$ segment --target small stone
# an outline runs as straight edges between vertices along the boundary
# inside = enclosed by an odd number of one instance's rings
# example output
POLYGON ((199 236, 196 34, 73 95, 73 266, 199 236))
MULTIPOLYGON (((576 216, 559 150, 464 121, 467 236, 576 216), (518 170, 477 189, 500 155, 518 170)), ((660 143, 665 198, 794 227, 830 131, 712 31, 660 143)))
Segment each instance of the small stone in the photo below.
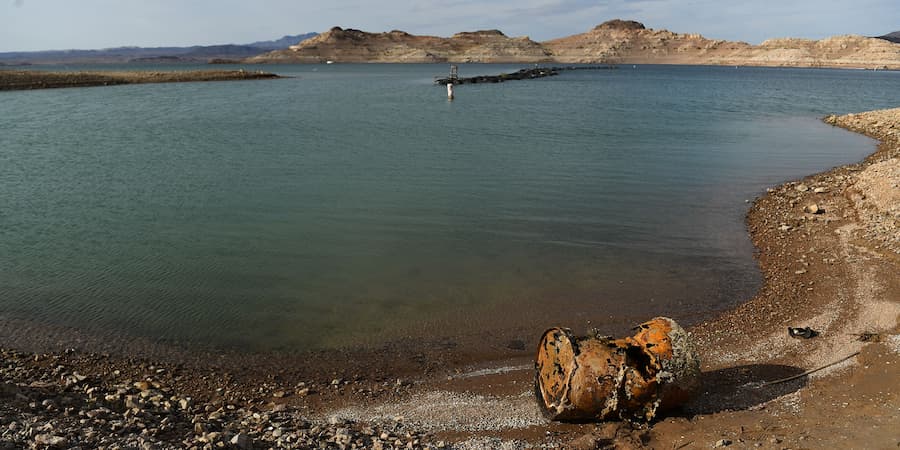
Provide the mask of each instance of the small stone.
POLYGON ((273 397, 277 398, 281 398, 285 397, 287 393, 284 391, 277 391, 273 393, 273 397))
POLYGON ((812 191, 815 193, 826 193, 828 192, 827 188, 821 187, 817 187, 812 191))
POLYGON ((35 436, 34 441, 36 444, 51 447, 65 447, 68 441, 63 437, 57 436, 50 434, 40 434, 35 436))
POLYGON ((127 395, 124 401, 125 407, 129 409, 141 409, 141 402, 138 396, 132 395, 127 395))
POLYGON ((514 350, 521 351, 527 350, 526 349, 526 342, 520 339, 514 339, 516 340, 512 340, 507 343, 507 348, 514 350))
POLYGON ((824 212, 817 204, 813 203, 804 207, 804 211, 807 213, 812 214, 819 214, 824 212))
POLYGON ((720 439, 714 444, 714 448, 720 448, 730 446, 732 443, 732 441, 727 439, 720 439))
POLYGON ((138 381, 133 384, 133 386, 139 390, 144 391, 145 391, 149 390, 151 385, 146 381, 138 381))
POLYGON ((310 395, 311 391, 310 388, 306 387, 307 388, 303 388, 296 391, 296 395, 303 397, 310 395))
POLYGON ((781 231, 788 231, 792 228, 790 226, 786 225, 782 225, 777 228, 781 231))
POLYGON ((806 185, 801 183, 795 186, 795 189, 800 192, 805 192, 809 190, 809 187, 806 185))
POLYGON ((252 443, 250 437, 245 433, 238 433, 230 439, 230 443, 242 449, 248 449, 252 447, 252 443))

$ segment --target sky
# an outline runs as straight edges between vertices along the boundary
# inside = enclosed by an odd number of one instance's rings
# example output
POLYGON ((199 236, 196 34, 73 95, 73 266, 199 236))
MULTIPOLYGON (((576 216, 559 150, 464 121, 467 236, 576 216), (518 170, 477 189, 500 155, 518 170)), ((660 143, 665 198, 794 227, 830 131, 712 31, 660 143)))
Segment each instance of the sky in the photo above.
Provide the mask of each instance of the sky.
POLYGON ((275 39, 288 35, 325 31, 334 26, 377 32, 399 29, 414 34, 449 36, 457 32, 484 29, 499 29, 509 36, 527 36, 539 41, 581 33, 607 20, 616 18, 637 20, 652 28, 684 33, 699 33, 709 38, 744 41, 756 44, 773 37, 799 37, 816 39, 843 34, 879 35, 900 30, 900 0, 473 0, 75 0, 0 0, 0 52, 60 49, 96 49, 123 46, 178 46, 241 43, 275 39))

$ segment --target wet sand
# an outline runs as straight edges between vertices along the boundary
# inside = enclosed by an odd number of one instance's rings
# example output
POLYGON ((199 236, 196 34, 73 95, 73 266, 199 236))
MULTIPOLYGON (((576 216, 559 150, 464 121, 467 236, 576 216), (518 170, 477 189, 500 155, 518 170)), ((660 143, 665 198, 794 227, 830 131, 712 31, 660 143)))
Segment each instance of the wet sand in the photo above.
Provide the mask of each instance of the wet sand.
MULTIPOLYGON (((900 190, 900 109, 826 118, 827 122, 880 139, 878 150, 866 160, 772 188, 753 202, 746 219, 765 283, 754 297, 731 312, 691 328, 704 361, 703 392, 682 410, 649 425, 549 423, 542 418, 532 395, 532 342, 512 342, 491 354, 465 355, 466 342, 423 342, 421 353, 407 354, 404 344, 372 351, 324 352, 303 357, 317 360, 315 367, 304 365, 301 357, 230 355, 135 342, 131 358, 108 353, 75 330, 56 329, 7 319, 0 322, 0 346, 17 348, 0 352, 0 448, 41 445, 97 447, 154 444, 157 448, 211 446, 304 448, 322 443, 370 448, 390 447, 521 448, 544 445, 571 448, 710 448, 717 444, 743 448, 896 448, 900 439, 900 397, 896 380, 900 379, 900 190), (788 326, 811 327, 820 334, 813 339, 789 338, 788 326), (29 354, 28 336, 43 336, 41 345, 29 349, 51 353, 29 354), (395 360, 392 369, 372 369, 372 360, 395 360)), ((543 330, 532 330, 535 343, 543 330)))
POLYGON ((28 70, 0 70, 0 91, 9 90, 25 90, 57 88, 104 86, 131 84, 185 82, 241 80, 266 79, 280 78, 278 75, 259 71, 198 71, 152 72, 137 71, 121 72, 56 72, 28 70))

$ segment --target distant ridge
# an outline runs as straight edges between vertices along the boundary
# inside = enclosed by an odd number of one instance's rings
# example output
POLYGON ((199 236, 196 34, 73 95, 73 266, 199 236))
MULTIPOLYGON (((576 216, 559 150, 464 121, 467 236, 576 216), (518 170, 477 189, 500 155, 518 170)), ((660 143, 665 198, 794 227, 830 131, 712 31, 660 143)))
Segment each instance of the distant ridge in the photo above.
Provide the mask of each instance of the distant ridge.
POLYGON ((878 36, 877 38, 900 44, 900 31, 895 31, 897 32, 890 33, 882 36, 878 36))
POLYGON ((302 41, 314 37, 319 33, 305 33, 307 34, 293 35, 287 35, 277 40, 265 41, 258 41, 246 45, 250 47, 273 50, 283 49, 302 41))
POLYGON ((547 62, 597 64, 667 64, 802 67, 836 67, 882 69, 900 69, 900 45, 881 39, 852 35, 836 36, 820 40, 789 38, 770 39, 759 45, 712 39, 693 33, 677 33, 662 29, 654 30, 637 21, 614 19, 603 23, 586 32, 544 42, 534 42, 528 36, 509 38, 497 29, 457 33, 451 37, 417 36, 399 30, 377 33, 338 27, 283 49, 247 58, 244 62, 259 63, 322 63, 330 61, 360 63, 425 63, 429 62, 540 63, 547 62))
POLYGON ((0 65, 30 64, 73 63, 119 63, 142 62, 191 63, 204 63, 214 60, 239 60, 266 52, 284 48, 317 35, 317 32, 285 36, 276 40, 262 41, 241 45, 230 44, 203 46, 173 47, 121 47, 91 50, 56 50, 29 52, 10 52, 0 53, 0 65))

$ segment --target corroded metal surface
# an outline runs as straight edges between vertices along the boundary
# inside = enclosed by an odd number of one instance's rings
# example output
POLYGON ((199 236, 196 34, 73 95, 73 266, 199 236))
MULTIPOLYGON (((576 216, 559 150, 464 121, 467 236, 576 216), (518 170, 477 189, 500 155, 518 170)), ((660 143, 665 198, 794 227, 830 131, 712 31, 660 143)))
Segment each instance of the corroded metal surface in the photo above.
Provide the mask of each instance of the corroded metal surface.
POLYGON ((676 407, 684 403, 699 385, 699 361, 690 344, 689 335, 673 320, 666 318, 656 318, 635 328, 635 336, 615 340, 599 336, 574 337, 569 329, 553 328, 544 333, 537 351, 535 389, 538 402, 547 417, 554 420, 572 421, 620 419, 644 421, 652 420, 659 410, 676 407))

